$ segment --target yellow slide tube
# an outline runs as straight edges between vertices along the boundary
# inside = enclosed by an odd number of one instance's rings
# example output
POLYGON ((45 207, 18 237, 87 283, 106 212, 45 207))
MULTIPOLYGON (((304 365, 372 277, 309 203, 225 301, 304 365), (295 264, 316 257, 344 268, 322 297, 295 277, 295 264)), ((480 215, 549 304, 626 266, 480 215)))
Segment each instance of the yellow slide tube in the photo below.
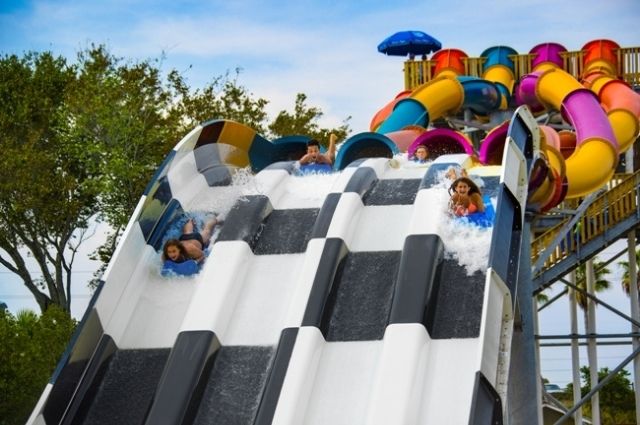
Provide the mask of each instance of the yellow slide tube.
MULTIPOLYGON (((496 83, 499 83, 506 87, 509 93, 513 93, 513 89, 515 82, 515 77, 513 71, 508 67, 504 65, 498 64, 490 67, 484 73, 482 78, 485 80, 496 83)), ((502 96, 500 108, 502 110, 506 109, 508 105, 506 96, 502 96)))
POLYGON ((563 101, 568 94, 583 87, 572 75, 559 68, 551 68, 540 75, 536 88, 536 95, 543 103, 559 111, 563 101))
POLYGON ((464 99, 464 91, 461 83, 455 78, 443 77, 439 77, 417 88, 410 97, 420 102, 428 111, 430 120, 432 121, 444 115, 454 113, 462 107, 464 99))

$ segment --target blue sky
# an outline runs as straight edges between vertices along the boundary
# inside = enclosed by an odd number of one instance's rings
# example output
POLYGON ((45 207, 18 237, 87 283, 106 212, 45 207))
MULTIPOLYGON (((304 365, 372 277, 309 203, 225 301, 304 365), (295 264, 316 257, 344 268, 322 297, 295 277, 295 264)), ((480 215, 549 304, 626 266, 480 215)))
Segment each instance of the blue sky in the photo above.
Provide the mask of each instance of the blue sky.
POLYGON ((635 0, 599 1, 497 0, 488 4, 476 1, 378 1, 340 2, 336 5, 326 2, 308 0, 267 2, 254 0, 228 1, 106 0, 90 2, 65 0, 53 1, 13 1, 0 2, 0 52, 20 54, 28 50, 49 50, 73 59, 76 52, 92 43, 104 43, 118 56, 135 59, 158 58, 163 52, 167 55, 162 68, 182 70, 193 87, 201 86, 230 70, 242 68, 240 82, 256 95, 270 100, 270 113, 292 108, 296 93, 307 93, 309 104, 323 108, 326 124, 336 125, 350 115, 354 132, 365 131, 373 114, 402 90, 402 58, 387 57, 377 52, 376 47, 385 37, 399 30, 412 29, 423 30, 440 40, 444 47, 459 48, 474 57, 493 45, 508 45, 523 54, 540 42, 559 42, 570 50, 576 50, 594 38, 610 38, 625 46, 640 46, 640 32, 637 27, 640 16, 640 2, 635 0))
MULTIPOLYGON (((272 115, 283 109, 292 109, 296 93, 307 93, 309 104, 324 110, 323 125, 338 125, 350 115, 353 132, 367 131, 372 115, 403 89, 402 58, 383 56, 375 50, 378 43, 396 31, 410 29, 423 30, 441 41, 444 48, 458 48, 475 57, 490 46, 507 45, 524 54, 542 42, 557 42, 574 51, 593 39, 608 38, 624 46, 640 46, 640 0, 600 1, 500 0, 488 2, 472 1, 390 1, 327 2, 302 0, 268 1, 261 0, 217 1, 212 0, 190 1, 145 0, 47 1, 1 0, 0 5, 0 54, 22 54, 27 51, 49 51, 73 59, 77 52, 93 43, 106 45, 114 55, 133 60, 156 59, 164 53, 163 70, 176 69, 183 72, 192 87, 200 87, 227 71, 242 68, 239 82, 255 95, 270 100, 268 109, 272 115)), ((541 319, 541 329, 546 333, 568 333, 566 307, 553 307, 541 319)), ((80 303, 75 309, 80 312, 89 299, 82 291, 82 283, 96 265, 86 260, 77 267, 76 286, 80 303)), ((547 367, 545 374, 553 381, 566 383, 568 364, 547 367)), ((601 332, 627 332, 629 327, 623 322, 610 320, 603 312, 601 332)), ((0 271, 0 296, 18 285, 6 272, 0 271)), ((613 348, 604 365, 615 366, 629 351, 625 348, 613 348)), ((628 302, 616 287, 609 301, 628 312, 628 302)), ((5 299, 13 310, 30 305, 28 297, 5 299)), ((547 350, 549 358, 568 359, 568 353, 547 350)))

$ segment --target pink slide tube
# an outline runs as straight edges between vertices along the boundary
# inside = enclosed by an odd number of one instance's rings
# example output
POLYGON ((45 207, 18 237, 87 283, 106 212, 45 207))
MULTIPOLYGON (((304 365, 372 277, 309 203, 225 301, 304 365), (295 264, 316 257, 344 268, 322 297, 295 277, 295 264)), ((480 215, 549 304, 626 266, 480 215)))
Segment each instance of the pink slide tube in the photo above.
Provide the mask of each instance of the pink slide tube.
POLYGON ((535 89, 541 72, 533 72, 535 73, 528 74, 522 77, 515 92, 516 103, 519 105, 527 104, 534 113, 542 111, 544 107, 537 98, 535 89))
POLYGON ((509 122, 506 122, 501 125, 490 132, 482 142, 479 152, 479 160, 486 165, 500 165, 502 162, 502 157, 509 125, 509 122))
POLYGON ((532 69, 533 69, 540 64, 546 62, 550 62, 556 65, 560 68, 564 68, 563 65, 563 60, 560 54, 567 51, 565 47, 557 43, 545 43, 534 46, 529 52, 536 55, 531 62, 532 69))
POLYGON ((563 118, 572 124, 576 130, 577 145, 579 146, 585 141, 592 138, 601 138, 610 143, 616 152, 618 151, 618 145, 610 123, 603 112, 597 97, 591 90, 585 89, 578 89, 568 94, 563 101, 561 111, 563 118))
POLYGON ((473 146, 470 143, 464 136, 454 130, 443 128, 439 128, 420 134, 410 146, 407 153, 409 159, 413 156, 417 146, 422 145, 426 146, 429 151, 429 157, 433 158, 443 154, 465 153, 470 155, 474 154, 473 146))

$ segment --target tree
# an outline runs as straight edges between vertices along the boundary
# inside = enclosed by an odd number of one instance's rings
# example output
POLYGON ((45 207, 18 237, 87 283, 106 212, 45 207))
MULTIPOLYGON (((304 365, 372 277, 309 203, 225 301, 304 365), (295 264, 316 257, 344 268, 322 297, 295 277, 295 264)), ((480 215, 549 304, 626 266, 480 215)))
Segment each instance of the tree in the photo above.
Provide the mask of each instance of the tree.
MULTIPOLYGON (((604 277, 610 273, 610 269, 607 268, 602 261, 594 261, 595 285, 595 292, 601 292, 610 288, 610 282, 604 278, 604 277)), ((582 263, 576 269, 576 286, 586 291, 586 264, 582 263)), ((581 291, 575 291, 576 301, 583 311, 586 311, 588 297, 581 291)), ((536 300, 538 304, 543 304, 549 301, 548 295, 543 292, 536 294, 536 300)))
MULTIPOLYGON (((610 269, 606 267, 604 262, 596 260, 594 260, 593 265, 595 280, 594 288, 596 293, 605 291, 609 289, 611 285, 609 281, 604 278, 606 275, 610 274, 610 269)), ((587 274, 586 263, 581 263, 576 269, 576 286, 586 291, 586 280, 587 274)), ((576 300, 581 309, 586 313, 587 307, 587 301, 588 297, 581 291, 575 291, 576 300)), ((586 322, 586 314, 585 316, 585 324, 586 322)))
POLYGON ((307 135, 318 140, 322 144, 327 147, 330 133, 336 134, 338 140, 342 140, 347 136, 349 129, 347 122, 351 117, 346 118, 342 125, 336 129, 322 129, 316 121, 324 115, 319 108, 306 106, 307 95, 300 93, 296 96, 293 114, 284 110, 279 112, 276 118, 269 126, 269 130, 274 137, 280 137, 293 134, 302 135, 307 135))
POLYGON ((56 306, 52 306, 40 316, 29 310, 19 312, 14 316, 5 310, 0 310, 0 380, 0 425, 24 424, 56 366, 58 360, 62 354, 77 324, 65 311, 56 306))
MULTIPOLYGON (((619 264, 623 267, 624 271, 621 284, 624 291, 628 296, 630 293, 630 283, 629 262, 627 261, 620 261, 619 264)), ((637 282, 639 289, 640 287, 640 250, 637 250, 635 254, 636 262, 636 270, 638 271, 637 282)))
POLYGON ((97 196, 98 192, 91 170, 82 165, 81 152, 66 142, 58 130, 68 118, 59 113, 65 102, 65 94, 74 80, 75 68, 67 65, 64 59, 45 54, 27 54, 22 60, 15 56, 4 57, 0 61, 0 144, 0 236, 0 263, 20 277, 43 311, 52 303, 70 311, 69 289, 71 282, 71 272, 76 250, 85 235, 79 229, 86 229, 89 218, 98 212, 97 196), (40 277, 33 277, 26 256, 31 257, 36 264, 40 277))
POLYGON ((269 123, 265 107, 269 101, 255 97, 238 82, 239 69, 233 79, 227 74, 216 78, 204 88, 192 90, 177 71, 169 70, 166 80, 160 68, 161 59, 134 62, 115 57, 103 46, 93 46, 79 53, 76 64, 68 64, 64 58, 56 58, 50 53, 30 53, 21 59, 14 55, 0 58, 0 200, 0 263, 20 277, 44 312, 52 303, 69 312, 72 269, 79 246, 90 236, 89 225, 93 221, 108 223, 112 231, 105 243, 93 256, 104 262, 93 282, 100 279, 121 234, 153 174, 174 145, 197 124, 215 118, 236 120, 260 132, 294 130, 296 134, 325 135, 335 131, 343 137, 349 131, 346 124, 336 129, 321 128, 316 122, 323 112, 305 104, 306 95, 299 94, 294 114, 283 111, 279 114, 289 127, 269 123), (33 270, 29 257, 36 263, 37 271, 33 270))
MULTIPOLYGON (((612 425, 632 424, 635 423, 635 396, 632 384, 629 378, 630 374, 627 370, 622 369, 603 387, 599 391, 600 404, 601 408, 602 423, 612 425)), ((580 370, 583 383, 581 390, 582 398, 591 391, 590 378, 590 369, 584 365, 580 370)), ((602 381, 611 371, 606 367, 598 371, 599 381, 602 381)), ((571 395, 573 392, 573 385, 569 383, 564 392, 567 401, 571 399, 571 395)), ((583 404, 583 413, 589 417, 591 414, 591 407, 589 403, 583 404)))
POLYGON ((241 68, 237 68, 233 79, 228 72, 222 76, 215 77, 205 88, 192 90, 186 83, 183 77, 175 70, 170 72, 168 77, 172 99, 172 105, 170 112, 178 124, 177 134, 181 137, 193 129, 196 125, 214 118, 222 118, 239 122, 254 129, 259 134, 266 135, 266 122, 268 118, 265 108, 269 101, 262 98, 254 99, 253 94, 238 83, 241 68))

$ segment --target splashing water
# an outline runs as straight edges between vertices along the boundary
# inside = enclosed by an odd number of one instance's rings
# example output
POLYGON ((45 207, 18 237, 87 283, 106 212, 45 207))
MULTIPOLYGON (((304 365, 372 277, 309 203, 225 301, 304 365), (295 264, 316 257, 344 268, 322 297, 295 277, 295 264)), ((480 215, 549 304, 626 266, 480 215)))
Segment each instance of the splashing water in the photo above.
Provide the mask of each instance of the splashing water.
POLYGON ((317 201, 318 204, 321 204, 330 192, 340 173, 312 173, 302 176, 295 176, 289 179, 286 189, 286 194, 299 199, 307 201, 317 201))
POLYGON ((254 176, 249 167, 236 169, 233 173, 231 184, 227 186, 214 187, 214 195, 205 194, 198 196, 184 208, 188 211, 201 211, 206 212, 210 215, 214 214, 224 219, 237 200, 247 196, 259 194, 260 193, 257 187, 254 176))
POLYGON ((461 266, 465 267, 467 274, 471 275, 478 271, 484 272, 487 268, 492 235, 492 228, 485 228, 470 224, 462 220, 454 218, 449 214, 448 207, 450 196, 448 192, 450 180, 446 178, 443 171, 442 177, 438 180, 438 184, 431 189, 436 195, 434 199, 434 206, 430 219, 437 220, 437 226, 445 245, 445 257, 449 259, 455 259, 461 266))

